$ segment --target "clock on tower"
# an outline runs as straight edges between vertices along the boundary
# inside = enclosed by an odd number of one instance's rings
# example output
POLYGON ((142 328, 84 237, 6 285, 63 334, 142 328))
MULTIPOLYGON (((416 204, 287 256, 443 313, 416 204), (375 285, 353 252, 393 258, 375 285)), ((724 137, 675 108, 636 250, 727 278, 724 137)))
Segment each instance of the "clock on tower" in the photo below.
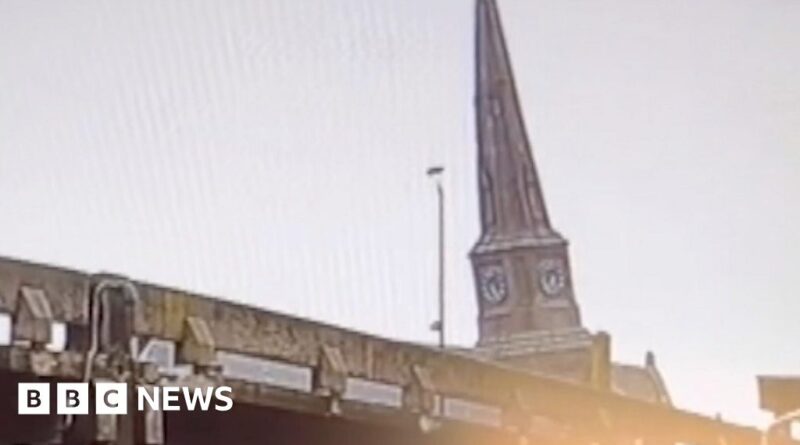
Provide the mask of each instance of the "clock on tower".
POLYGON ((477 0, 477 33, 476 106, 481 227, 481 236, 471 253, 479 306, 480 343, 532 331, 567 329, 581 326, 579 310, 574 297, 566 240, 551 227, 537 170, 532 156, 495 0, 477 0))

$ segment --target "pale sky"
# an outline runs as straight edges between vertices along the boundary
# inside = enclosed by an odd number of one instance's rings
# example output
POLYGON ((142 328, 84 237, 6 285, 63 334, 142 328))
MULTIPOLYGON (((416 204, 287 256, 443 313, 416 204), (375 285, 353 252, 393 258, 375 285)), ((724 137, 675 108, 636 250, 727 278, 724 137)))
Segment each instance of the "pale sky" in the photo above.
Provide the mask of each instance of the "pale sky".
MULTIPOLYGON (((476 340, 476 305, 467 252, 478 236, 473 109, 473 0, 0 0, 0 254, 91 271, 113 271, 138 279, 188 289, 395 338, 433 343, 435 336, 426 329, 436 315, 436 194, 424 170, 434 162, 446 165, 449 340, 465 346, 476 340)), ((800 67, 800 1, 791 0, 500 0, 518 83, 553 224, 570 240, 576 290, 587 328, 610 331, 616 360, 641 364, 648 349, 653 349, 677 406, 746 423, 762 424, 766 417, 757 409, 756 373, 800 373, 797 340, 800 336, 800 67)))

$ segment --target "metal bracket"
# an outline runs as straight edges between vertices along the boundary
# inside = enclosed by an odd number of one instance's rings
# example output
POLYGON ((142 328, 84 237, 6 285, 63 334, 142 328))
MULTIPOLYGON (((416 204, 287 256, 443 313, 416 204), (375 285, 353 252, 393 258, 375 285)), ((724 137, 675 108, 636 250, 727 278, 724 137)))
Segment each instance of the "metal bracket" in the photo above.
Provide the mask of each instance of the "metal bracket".
POLYGON ((313 392, 318 395, 329 398, 330 404, 328 409, 330 414, 336 415, 341 414, 340 400, 346 390, 348 372, 346 363, 341 352, 338 348, 331 346, 323 345, 320 349, 318 363, 314 369, 312 382, 313 386, 313 392))
POLYGON ((529 431, 533 421, 532 408, 525 398, 523 393, 518 389, 514 389, 509 396, 509 402, 503 410, 503 423, 506 428, 515 433, 522 435, 526 435, 529 431))
MULTIPOLYGON (((155 410, 151 408, 149 404, 145 403, 142 415, 142 443, 145 445, 161 445, 165 443, 164 412, 160 410, 155 410)), ((153 385, 146 385, 141 388, 152 395, 155 388, 153 385)))
POLYGON ((184 321, 183 330, 181 339, 178 343, 176 359, 180 363, 190 364, 202 368, 212 368, 217 365, 215 341, 211 330, 206 321, 202 318, 189 316, 184 321))
POLYGON ((93 285, 90 297, 90 320, 92 332, 92 353, 122 354, 134 357, 138 355, 138 347, 134 333, 135 327, 136 307, 139 302, 139 290, 133 282, 124 277, 106 274, 98 274, 93 277, 93 285))
POLYGON ((341 352, 338 348, 331 346, 323 345, 320 349, 318 366, 314 369, 313 384, 314 392, 319 395, 328 396, 339 396, 343 395, 346 389, 347 378, 348 372, 346 363, 341 352))
POLYGON ((16 308, 12 321, 12 341, 30 342, 35 349, 42 349, 51 342, 52 334, 53 312, 45 293, 42 289, 25 286, 22 286, 19 291, 16 308))
POLYGON ((403 406, 413 412, 429 415, 434 414, 436 402, 436 389, 431 375, 429 369, 421 365, 415 364, 411 366, 411 382, 404 388, 403 395, 403 406))
POLYGON ((94 441, 102 443, 113 443, 117 441, 118 437, 118 416, 113 414, 109 414, 105 415, 95 415, 95 428, 94 441))

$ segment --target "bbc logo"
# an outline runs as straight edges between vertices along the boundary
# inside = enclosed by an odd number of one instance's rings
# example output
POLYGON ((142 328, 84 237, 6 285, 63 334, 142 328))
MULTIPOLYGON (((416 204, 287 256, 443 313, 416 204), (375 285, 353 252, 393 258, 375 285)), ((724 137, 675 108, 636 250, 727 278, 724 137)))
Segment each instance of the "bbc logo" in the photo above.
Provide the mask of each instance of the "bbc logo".
MULTIPOLYGON (((137 386, 136 391, 136 408, 140 411, 150 410, 157 411, 178 411, 184 409, 191 411, 197 410, 206 411, 211 409, 221 412, 230 411, 233 406, 232 388, 228 386, 210 387, 167 386, 155 387, 137 386)), ((55 398, 56 413, 60 415, 88 415, 91 395, 89 383, 57 383, 55 398)), ((127 414, 129 404, 128 393, 128 385, 124 383, 96 382, 94 386, 94 413, 102 415, 127 414)), ((18 383, 18 413, 26 415, 47 415, 51 413, 50 383, 18 383)))
MULTIPOLYGON (((56 414, 63 415, 89 415, 90 395, 88 383, 57 383, 56 388, 56 414)), ((50 395, 50 383, 18 383, 18 413, 22 415, 49 415, 51 410, 50 395)), ((112 414, 127 414, 127 383, 107 383, 99 382, 94 384, 95 390, 95 413, 103 415, 112 414)))

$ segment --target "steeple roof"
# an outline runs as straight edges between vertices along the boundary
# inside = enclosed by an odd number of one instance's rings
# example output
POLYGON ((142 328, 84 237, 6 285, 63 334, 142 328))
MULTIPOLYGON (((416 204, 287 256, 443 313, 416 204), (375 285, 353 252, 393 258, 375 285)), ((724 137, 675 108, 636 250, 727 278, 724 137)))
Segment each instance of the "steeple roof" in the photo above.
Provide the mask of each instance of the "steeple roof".
POLYGON ((476 105, 481 223, 481 236, 479 246, 486 247, 499 242, 533 242, 544 239, 561 239, 560 235, 552 229, 545 204, 537 170, 532 155, 522 112, 517 95, 509 54, 495 0, 477 0, 476 27, 476 105))

